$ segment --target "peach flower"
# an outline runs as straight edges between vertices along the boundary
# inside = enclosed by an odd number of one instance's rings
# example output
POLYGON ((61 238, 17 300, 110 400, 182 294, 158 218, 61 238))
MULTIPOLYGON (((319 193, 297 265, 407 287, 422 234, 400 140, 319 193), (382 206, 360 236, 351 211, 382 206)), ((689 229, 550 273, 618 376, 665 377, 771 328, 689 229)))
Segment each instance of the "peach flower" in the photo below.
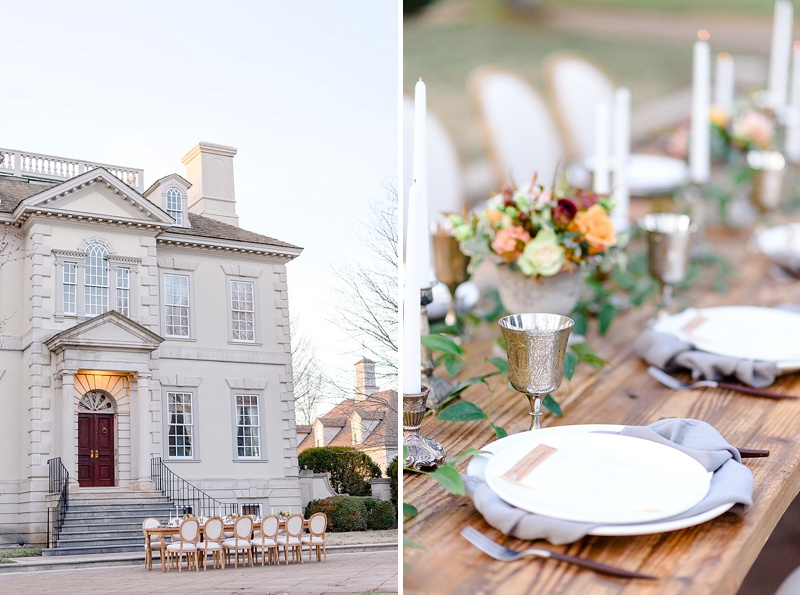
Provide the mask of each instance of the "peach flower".
POLYGON ((500 230, 491 243, 491 247, 498 255, 510 261, 523 251, 524 247, 531 239, 530 233, 518 227, 509 227, 500 230))
POLYGON ((589 245, 591 254, 595 254, 603 251, 612 246, 616 245, 617 241, 614 226, 607 212, 603 206, 599 204, 595 204, 585 211, 578 212, 569 227, 569 231, 575 231, 579 232, 581 236, 589 245))

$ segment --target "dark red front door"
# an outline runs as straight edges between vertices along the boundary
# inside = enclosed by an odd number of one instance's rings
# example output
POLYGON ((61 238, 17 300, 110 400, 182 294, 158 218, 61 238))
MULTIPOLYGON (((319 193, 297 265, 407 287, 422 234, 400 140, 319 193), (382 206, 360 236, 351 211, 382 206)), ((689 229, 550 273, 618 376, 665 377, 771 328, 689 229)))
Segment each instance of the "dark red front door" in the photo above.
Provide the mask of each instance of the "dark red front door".
POLYGON ((79 413, 78 420, 78 482, 80 487, 107 487, 115 485, 114 466, 114 415, 79 413))

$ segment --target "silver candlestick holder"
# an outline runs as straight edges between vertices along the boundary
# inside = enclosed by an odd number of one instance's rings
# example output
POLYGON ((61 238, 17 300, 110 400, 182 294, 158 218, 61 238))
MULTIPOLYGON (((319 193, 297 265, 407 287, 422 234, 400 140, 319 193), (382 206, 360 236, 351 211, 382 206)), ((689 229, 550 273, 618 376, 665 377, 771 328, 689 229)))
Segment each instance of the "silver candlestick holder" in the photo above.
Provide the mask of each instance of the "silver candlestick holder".
MULTIPOLYGON (((423 383, 430 388, 430 393, 427 405, 428 409, 433 409, 446 398, 450 395, 454 387, 454 385, 445 379, 433 374, 435 366, 431 350, 422 345, 421 348, 421 374, 423 383)), ((425 288, 421 288, 420 297, 420 328, 422 336, 430 334, 430 328, 427 310, 427 305, 433 302, 433 289, 434 284, 425 288)))
POLYGON ((405 461, 405 466, 417 469, 436 467, 444 463, 446 451, 436 440, 421 435, 420 430, 426 409, 426 403, 429 393, 428 387, 422 385, 420 393, 403 394, 403 444, 406 450, 405 461))

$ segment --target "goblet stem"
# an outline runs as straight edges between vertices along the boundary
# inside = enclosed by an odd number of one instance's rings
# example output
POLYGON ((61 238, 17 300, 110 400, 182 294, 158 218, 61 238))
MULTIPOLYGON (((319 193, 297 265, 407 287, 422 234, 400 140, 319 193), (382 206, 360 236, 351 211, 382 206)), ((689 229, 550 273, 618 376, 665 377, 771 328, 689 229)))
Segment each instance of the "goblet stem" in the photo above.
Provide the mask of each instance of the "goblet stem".
POLYGON ((668 283, 660 282, 661 288, 658 302, 656 310, 655 318, 658 319, 665 317, 668 313, 672 300, 673 290, 672 285, 668 283))
POLYGON ((448 327, 452 327, 457 324, 456 303, 455 291, 452 289, 450 289, 451 300, 449 304, 448 311, 445 318, 445 323, 448 327))
POLYGON ((541 403, 541 396, 538 394, 526 394, 529 401, 530 408, 531 424, 528 430, 541 429, 541 425, 540 421, 541 415, 540 407, 541 403))

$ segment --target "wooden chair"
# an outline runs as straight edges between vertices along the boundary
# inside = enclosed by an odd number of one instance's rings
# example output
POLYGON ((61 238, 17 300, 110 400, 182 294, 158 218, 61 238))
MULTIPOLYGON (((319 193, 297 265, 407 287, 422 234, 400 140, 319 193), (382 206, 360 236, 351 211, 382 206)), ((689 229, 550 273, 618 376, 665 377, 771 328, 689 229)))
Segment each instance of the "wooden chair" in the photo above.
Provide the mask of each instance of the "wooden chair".
POLYGON ((527 185, 536 173, 539 184, 552 185, 557 168, 564 158, 563 143, 555 120, 543 98, 530 84, 512 72, 499 69, 483 67, 473 72, 469 79, 470 96, 479 116, 481 127, 494 168, 498 187, 507 182, 522 187, 527 185))
POLYGON ((267 559, 267 564, 271 564, 273 560, 279 565, 279 552, 277 538, 279 527, 279 517, 276 515, 267 515, 262 519, 260 532, 251 540, 251 544, 257 555, 258 551, 261 550, 261 565, 264 566, 265 558, 267 559))
POLYGON ((277 536, 276 540, 279 546, 283 548, 284 552, 285 561, 288 566, 288 551, 291 547, 294 562, 298 560, 303 564, 302 551, 302 545, 301 538, 304 520, 302 514, 294 514, 289 516, 286 522, 286 533, 277 536))
POLYGON ((204 523, 204 540, 197 545, 198 554, 202 555, 204 572, 206 569, 208 552, 212 554, 213 563, 215 569, 217 566, 217 558, 220 562, 221 568, 225 569, 225 562, 222 544, 224 537, 224 524, 221 517, 211 517, 204 523))
MULTIPOLYGON (((191 561, 194 560, 195 570, 199 570, 197 554, 197 544, 199 536, 199 522, 194 518, 189 518, 182 521, 179 527, 179 541, 169 544, 166 549, 168 561, 173 557, 180 573, 181 572, 183 555, 186 554, 187 566, 191 570, 191 561)), ((169 571, 169 562, 167 565, 167 571, 169 571)))
POLYGON ((321 561, 321 552, 324 556, 326 562, 327 560, 324 538, 328 520, 325 513, 319 512, 312 515, 308 521, 309 535, 302 536, 301 541, 303 545, 307 545, 309 549, 309 562, 311 562, 312 556, 312 550, 316 549, 317 562, 321 561))
MULTIPOLYGON (((145 560, 145 570, 152 570, 152 552, 154 548, 158 549, 160 552, 161 544, 161 540, 164 536, 154 535, 148 536, 144 529, 157 527, 161 525, 161 523, 157 518, 147 518, 142 522, 142 527, 144 538, 145 560)), ((161 560, 162 568, 165 561, 161 560)))
MULTIPOLYGON (((233 551, 235 556, 234 561, 235 567, 238 568, 238 562, 239 552, 247 553, 248 557, 249 565, 253 567, 252 548, 251 542, 253 530, 253 518, 250 516, 241 516, 234 522, 234 536, 224 540, 222 544, 226 557, 229 557, 231 551, 233 551)), ((243 564, 246 563, 243 556, 243 564)))

